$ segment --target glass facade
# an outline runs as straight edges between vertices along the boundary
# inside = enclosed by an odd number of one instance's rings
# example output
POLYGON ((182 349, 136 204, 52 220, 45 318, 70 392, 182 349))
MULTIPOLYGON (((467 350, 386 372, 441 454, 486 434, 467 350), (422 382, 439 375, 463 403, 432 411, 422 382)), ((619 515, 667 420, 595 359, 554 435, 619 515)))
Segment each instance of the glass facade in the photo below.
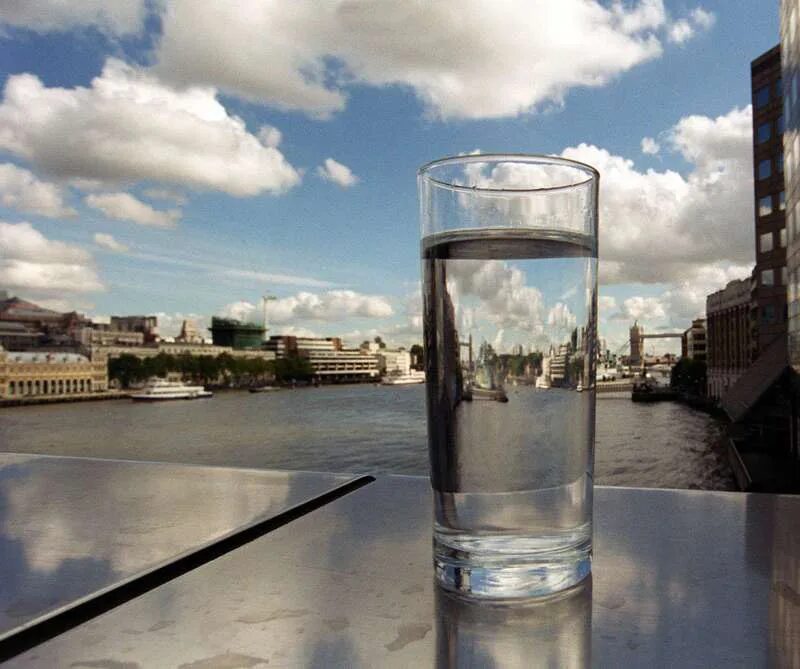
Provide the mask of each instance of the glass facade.
POLYGON ((783 140, 785 160, 784 182, 785 190, 785 206, 788 213, 789 237, 787 252, 787 264, 790 280, 787 287, 787 311, 788 351, 790 363, 796 372, 800 373, 800 288, 800 236, 797 231, 800 226, 800 180, 798 172, 798 154, 800 150, 800 105, 798 101, 798 86, 800 82, 800 35, 798 29, 800 18, 800 0, 781 0, 781 61, 784 104, 783 117, 784 131, 783 140))
POLYGON ((757 109, 763 108, 765 106, 769 103, 770 97, 769 87, 765 86, 756 91, 755 98, 755 105, 757 109))
POLYGON ((760 161, 758 168, 758 179, 761 180, 769 178, 771 175, 771 161, 768 159, 760 161))

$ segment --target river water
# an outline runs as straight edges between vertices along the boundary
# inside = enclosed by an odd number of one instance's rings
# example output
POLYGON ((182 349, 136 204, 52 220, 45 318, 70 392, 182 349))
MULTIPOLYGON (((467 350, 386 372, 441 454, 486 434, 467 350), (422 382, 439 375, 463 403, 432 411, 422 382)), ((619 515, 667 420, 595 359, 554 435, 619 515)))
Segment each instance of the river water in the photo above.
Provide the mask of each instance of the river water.
MULTIPOLYGON (((423 386, 366 386, 362 385, 296 389, 257 395, 239 391, 219 392, 210 400, 145 404, 126 400, 5 408, 0 411, 0 447, 1 451, 317 471, 386 473, 428 475, 423 386)), ((635 404, 625 395, 600 395, 597 402, 595 482, 604 485, 732 490, 735 485, 724 453, 716 444, 722 429, 718 422, 704 414, 675 403, 635 404)))

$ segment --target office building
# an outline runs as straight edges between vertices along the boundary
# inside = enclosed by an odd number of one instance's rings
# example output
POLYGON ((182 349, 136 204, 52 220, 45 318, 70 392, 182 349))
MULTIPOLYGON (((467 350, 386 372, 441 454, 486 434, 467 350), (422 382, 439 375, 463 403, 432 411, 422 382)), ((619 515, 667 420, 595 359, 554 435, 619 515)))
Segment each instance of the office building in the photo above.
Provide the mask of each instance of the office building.
POLYGON ((0 349, 0 398, 7 399, 30 397, 65 396, 103 391, 108 389, 107 359, 102 356, 89 357, 71 353, 27 352, 10 352, 0 349))
POLYGON ((145 343, 151 343, 157 341, 158 337, 157 320, 157 316, 149 316, 134 315, 130 316, 111 316, 108 330, 122 332, 137 332, 143 335, 145 343))
POLYGON ((744 372, 750 364, 751 334, 750 312, 751 286, 750 278, 728 282, 725 288, 708 296, 706 300, 706 326, 707 392, 708 396, 717 399, 723 396, 744 372))
POLYGON ((787 232, 785 228, 784 164, 783 141, 784 125, 781 68, 781 47, 777 45, 751 62, 751 78, 753 121, 753 166, 754 172, 756 264, 753 275, 755 283, 751 306, 756 335, 752 343, 754 358, 773 342, 786 337, 786 295, 787 275, 786 258, 787 232))
POLYGON ((262 347, 265 328, 260 324, 244 322, 236 319, 215 317, 212 320, 210 330, 212 334, 213 345, 230 347, 234 349, 257 349, 262 347))
POLYGON ((784 176, 786 211, 786 227, 788 240, 787 257, 787 267, 790 280, 787 288, 788 334, 788 347, 789 361, 796 373, 800 375, 800 90, 800 25, 800 0, 784 0, 781 4, 781 40, 783 103, 783 122, 784 126, 783 141, 785 171, 784 176))
POLYGON ((682 333, 682 357, 701 362, 707 362, 706 319, 693 319, 691 326, 682 333))

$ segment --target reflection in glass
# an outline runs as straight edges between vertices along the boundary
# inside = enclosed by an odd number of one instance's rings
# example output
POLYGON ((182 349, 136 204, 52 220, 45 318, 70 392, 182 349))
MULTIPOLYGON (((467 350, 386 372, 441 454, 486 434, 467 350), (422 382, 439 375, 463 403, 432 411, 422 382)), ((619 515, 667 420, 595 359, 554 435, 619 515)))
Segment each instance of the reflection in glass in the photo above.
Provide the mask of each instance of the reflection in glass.
POLYGON ((468 602, 436 588, 437 646, 437 669, 449 669, 459 667, 506 668, 520 668, 555 667, 567 669, 589 667, 591 663, 591 630, 592 596, 591 577, 577 587, 549 601, 520 606, 495 606, 468 602))

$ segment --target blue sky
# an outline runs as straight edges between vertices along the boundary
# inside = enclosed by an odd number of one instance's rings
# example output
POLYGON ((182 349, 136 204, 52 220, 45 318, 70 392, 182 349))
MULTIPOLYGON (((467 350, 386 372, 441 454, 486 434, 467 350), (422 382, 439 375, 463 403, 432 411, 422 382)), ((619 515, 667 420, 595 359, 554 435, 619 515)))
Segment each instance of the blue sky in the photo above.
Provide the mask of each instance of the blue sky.
POLYGON ((419 340, 417 167, 431 159, 466 151, 560 153, 590 162, 601 170, 601 335, 620 342, 634 317, 651 330, 681 328, 704 309, 704 295, 747 273, 753 257, 749 62, 778 41, 778 12, 773 3, 738 1, 598 3, 591 0, 541 0, 531 3, 473 3, 425 10, 406 4, 291 3, 283 7, 251 0, 242 3, 112 0, 105 3, 32 0, 14 9, 0 9, 0 69, 4 88, 0 115, 0 288, 59 308, 77 308, 91 314, 158 313, 167 335, 188 315, 203 322, 216 313, 248 316, 264 291, 280 298, 269 308, 274 330, 348 335, 352 342, 377 333, 398 344, 419 340), (641 151, 644 137, 653 138, 649 154, 641 151))

